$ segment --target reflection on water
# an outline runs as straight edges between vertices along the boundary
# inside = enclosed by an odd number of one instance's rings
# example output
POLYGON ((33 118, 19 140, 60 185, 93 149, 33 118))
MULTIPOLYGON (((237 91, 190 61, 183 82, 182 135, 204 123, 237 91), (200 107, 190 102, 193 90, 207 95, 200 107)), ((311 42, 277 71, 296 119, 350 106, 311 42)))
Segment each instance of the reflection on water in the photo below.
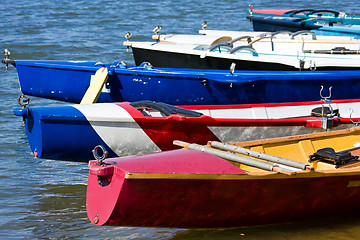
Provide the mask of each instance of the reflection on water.
POLYGON ((184 233, 180 233, 172 238, 173 240, 188 239, 202 239, 206 240, 217 239, 245 239, 249 240, 256 239, 279 240, 284 239, 300 240, 305 239, 314 239, 321 240, 336 239, 351 240, 360 238, 360 220, 358 216, 351 215, 353 216, 341 216, 325 219, 321 219, 310 221, 282 224, 261 226, 241 228, 206 230, 190 230, 184 233))
POLYGON ((185 239, 250 239, 265 239, 269 240, 290 239, 317 239, 321 240, 334 239, 360 239, 360 220, 358 216, 350 215, 352 216, 341 216, 325 219, 321 219, 309 221, 283 224, 261 226, 241 228, 207 230, 190 230, 173 237, 174 240, 185 239))

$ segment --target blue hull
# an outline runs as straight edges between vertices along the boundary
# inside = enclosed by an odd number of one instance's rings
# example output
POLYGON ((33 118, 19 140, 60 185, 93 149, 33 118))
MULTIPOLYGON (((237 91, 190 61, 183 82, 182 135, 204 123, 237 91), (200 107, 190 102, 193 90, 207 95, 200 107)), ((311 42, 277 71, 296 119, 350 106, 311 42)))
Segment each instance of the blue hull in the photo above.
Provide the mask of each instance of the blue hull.
MULTIPOLYGON (((24 118, 26 132, 31 150, 36 157, 54 159, 78 161, 87 161, 93 159, 92 152, 93 146, 102 145, 109 151, 109 157, 116 157, 116 155, 99 136, 81 112, 70 106, 60 107, 55 107, 39 108, 29 109, 29 116, 24 118), (62 148, 62 152, 58 150, 62 148)), ((18 112, 23 111, 19 108, 18 112)))
POLYGON ((359 98, 360 82, 360 70, 336 71, 308 71, 304 72, 298 71, 235 71, 234 75, 230 75, 229 71, 219 70, 209 70, 131 67, 107 65, 95 65, 95 62, 26 61, 15 61, 22 92, 28 95, 76 103, 80 102, 89 86, 91 77, 102 66, 109 67, 109 78, 97 102, 120 102, 124 101, 133 102, 143 100, 150 100, 177 105, 241 104, 270 103, 315 101, 320 99, 319 90, 324 86, 324 95, 328 94, 326 90, 332 86, 332 99, 354 99, 359 98))

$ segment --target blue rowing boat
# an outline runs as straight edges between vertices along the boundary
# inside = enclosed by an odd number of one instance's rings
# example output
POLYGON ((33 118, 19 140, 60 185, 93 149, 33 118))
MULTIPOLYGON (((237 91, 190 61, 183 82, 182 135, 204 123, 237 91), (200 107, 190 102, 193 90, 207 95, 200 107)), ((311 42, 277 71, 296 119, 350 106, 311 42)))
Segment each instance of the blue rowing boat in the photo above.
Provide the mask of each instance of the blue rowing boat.
POLYGON ((332 87, 331 99, 335 100, 340 99, 359 99, 360 85, 360 70, 334 71, 240 71, 185 69, 155 68, 148 64, 142 64, 138 66, 126 66, 120 63, 106 64, 91 62, 59 61, 45 61, 17 60, 13 62, 17 69, 22 93, 28 95, 69 102, 78 103, 82 101, 86 92, 91 88, 91 82, 100 68, 107 69, 108 73, 105 83, 99 91, 97 102, 115 102, 149 100, 176 105, 204 105, 274 103, 315 101, 320 99, 319 92, 322 86, 325 89, 323 95, 329 95, 328 89, 332 87))
POLYGON ((334 100, 331 104, 327 104, 323 101, 287 104, 224 105, 202 105, 177 107, 172 105, 150 101, 142 101, 130 103, 109 103, 79 104, 51 107, 27 107, 14 109, 14 114, 23 117, 29 144, 34 156, 41 158, 80 161, 87 161, 92 158, 92 149, 98 145, 103 146, 111 157, 148 153, 163 150, 169 150, 177 148, 171 143, 177 140, 206 144, 207 141, 213 140, 227 142, 242 140, 253 140, 268 137, 276 137, 313 132, 338 127, 342 128, 359 120, 360 112, 360 99, 339 101, 334 100), (352 113, 349 108, 354 109, 352 113))

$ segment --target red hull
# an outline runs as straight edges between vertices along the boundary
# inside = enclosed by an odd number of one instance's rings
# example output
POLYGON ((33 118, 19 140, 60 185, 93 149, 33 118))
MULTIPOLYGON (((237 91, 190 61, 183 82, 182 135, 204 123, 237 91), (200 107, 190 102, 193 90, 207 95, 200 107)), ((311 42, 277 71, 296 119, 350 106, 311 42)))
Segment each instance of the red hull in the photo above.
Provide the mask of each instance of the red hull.
POLYGON ((343 173, 339 172, 330 174, 315 172, 290 176, 281 174, 270 174, 259 176, 252 176, 248 175, 238 168, 226 161, 209 154, 188 150, 175 150, 170 152, 150 154, 136 157, 119 158, 107 160, 108 166, 100 167, 91 162, 87 194, 87 206, 88 216, 92 223, 99 225, 158 227, 208 228, 217 227, 233 227, 294 221, 360 211, 360 188, 360 172, 343 173), (98 175, 106 175, 107 180, 102 179, 105 186, 101 186, 98 182, 98 175))

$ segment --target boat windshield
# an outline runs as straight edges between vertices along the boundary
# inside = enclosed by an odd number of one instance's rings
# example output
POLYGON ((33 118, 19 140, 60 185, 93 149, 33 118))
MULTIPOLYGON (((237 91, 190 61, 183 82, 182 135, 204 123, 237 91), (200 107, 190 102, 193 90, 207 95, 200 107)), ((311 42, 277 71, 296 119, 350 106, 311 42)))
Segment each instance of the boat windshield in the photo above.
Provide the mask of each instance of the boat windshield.
POLYGON ((216 47, 211 50, 212 49, 208 49, 212 46, 208 45, 199 45, 192 49, 194 50, 207 51, 223 53, 227 53, 230 52, 231 48, 231 46, 222 46, 224 45, 216 47))
POLYGON ((203 51, 209 50, 207 49, 211 46, 209 45, 199 45, 195 47, 194 50, 198 50, 203 51))
POLYGON ((231 48, 230 46, 220 46, 215 48, 210 52, 213 52, 226 53, 230 52, 231 48))

